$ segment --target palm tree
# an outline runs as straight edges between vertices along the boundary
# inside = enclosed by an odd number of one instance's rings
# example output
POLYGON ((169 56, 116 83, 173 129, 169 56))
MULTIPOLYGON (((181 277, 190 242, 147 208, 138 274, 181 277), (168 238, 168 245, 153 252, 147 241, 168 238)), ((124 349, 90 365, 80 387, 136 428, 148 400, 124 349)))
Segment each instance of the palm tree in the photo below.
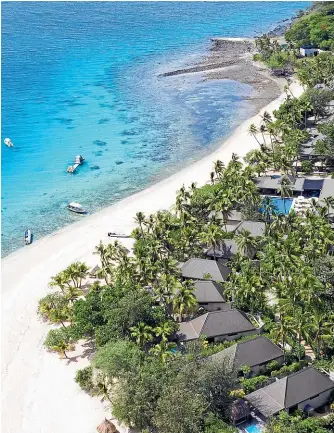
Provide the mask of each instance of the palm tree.
POLYGON ((330 213, 330 209, 333 208, 334 208, 334 197, 330 196, 331 197, 325 197, 323 200, 324 204, 325 202, 325 207, 327 211, 327 215, 328 221, 329 223, 331 218, 330 213))
POLYGON ((161 340, 165 342, 169 341, 168 340, 168 337, 174 332, 173 325, 172 327, 171 323, 166 321, 167 322, 164 322, 159 326, 155 328, 154 327, 154 332, 157 337, 161 337, 161 340))
POLYGON ((266 229, 267 229, 270 223, 270 222, 276 214, 278 209, 277 208, 273 203, 270 197, 266 196, 265 196, 262 202, 262 213, 265 219, 266 229))
POLYGON ((152 341, 153 339, 153 328, 147 325, 143 322, 139 322, 137 326, 130 327, 131 335, 135 340, 138 345, 142 347, 147 343, 152 341))
POLYGON ((98 254, 100 257, 101 263, 103 268, 106 266, 107 262, 107 249, 104 244, 100 241, 99 245, 95 247, 95 250, 93 254, 98 254))
POLYGON ((278 311, 279 315, 279 321, 275 323, 273 328, 271 332, 272 332, 273 336, 276 341, 281 343, 282 349, 285 357, 287 338, 293 331, 292 318, 286 311, 286 305, 290 302, 283 299, 279 299, 277 306, 278 311))
POLYGON ((197 301, 194 295, 194 288, 193 283, 189 281, 185 281, 180 288, 177 293, 173 300, 173 307, 174 315, 177 314, 181 317, 181 321, 182 320, 184 313, 188 313, 194 311, 197 305, 197 301))
POLYGON ((150 353, 157 357, 161 358, 162 363, 165 364, 168 358, 174 357, 177 354, 171 349, 176 349, 177 345, 174 343, 166 343, 166 342, 162 340, 159 344, 157 344, 150 349, 150 353))
POLYGON ((213 248, 213 252, 214 260, 216 260, 216 250, 219 245, 224 238, 224 233, 220 226, 211 223, 207 226, 206 226, 205 230, 202 234, 202 239, 204 243, 208 244, 213 248))
POLYGON ((260 131, 262 135, 263 141, 264 146, 266 147, 266 142, 264 133, 266 132, 266 126, 262 124, 260 127, 260 131))
POLYGON ((314 341, 316 357, 320 359, 321 351, 321 345, 325 346, 327 341, 331 341, 333 345, 334 325, 334 314, 327 312, 323 307, 319 308, 319 306, 313 310, 312 319, 310 323, 311 331, 309 334, 311 336, 310 343, 312 346, 314 341))
POLYGON ((251 124, 248 130, 248 133, 253 136, 259 145, 261 145, 261 144, 257 138, 256 133, 257 135, 258 131, 255 125, 256 124, 251 124))
POLYGON ((51 281, 49 284, 50 287, 59 287, 64 294, 67 288, 69 287, 69 278, 67 274, 63 271, 54 276, 51 277, 51 281))
POLYGON ((280 187, 277 190, 278 194, 279 192, 283 201, 285 215, 287 213, 286 210, 286 197, 291 197, 292 195, 292 191, 291 186, 289 179, 284 176, 281 181, 280 187))
POLYGON ((137 212, 135 218, 134 217, 135 222, 139 225, 142 236, 143 239, 144 237, 143 224, 145 221, 145 214, 142 212, 137 212))
POLYGON ((239 251, 244 255, 248 257, 250 257, 252 251, 256 250, 259 244, 257 238, 251 235, 251 232, 247 230, 243 229, 236 235, 235 239, 238 246, 239 251))
POLYGON ((214 163, 214 171, 216 175, 217 178, 220 178, 222 176, 224 169, 224 163, 220 160, 216 160, 214 163))

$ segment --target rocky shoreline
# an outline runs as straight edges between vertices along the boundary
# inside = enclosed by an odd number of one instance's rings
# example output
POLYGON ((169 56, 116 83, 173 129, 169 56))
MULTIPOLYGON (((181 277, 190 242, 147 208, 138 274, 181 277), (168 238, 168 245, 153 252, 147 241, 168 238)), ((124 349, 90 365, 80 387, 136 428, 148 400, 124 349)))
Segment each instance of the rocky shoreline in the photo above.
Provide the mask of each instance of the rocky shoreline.
POLYGON ((279 96, 283 88, 286 83, 286 79, 273 77, 267 68, 260 64, 253 61, 253 55, 256 50, 254 39, 229 38, 215 38, 211 40, 212 45, 207 55, 203 56, 200 62, 185 68, 165 72, 160 76, 165 77, 187 74, 202 73, 202 80, 220 80, 224 79, 232 80, 251 85, 253 90, 250 96, 246 98, 254 105, 257 111, 279 96))

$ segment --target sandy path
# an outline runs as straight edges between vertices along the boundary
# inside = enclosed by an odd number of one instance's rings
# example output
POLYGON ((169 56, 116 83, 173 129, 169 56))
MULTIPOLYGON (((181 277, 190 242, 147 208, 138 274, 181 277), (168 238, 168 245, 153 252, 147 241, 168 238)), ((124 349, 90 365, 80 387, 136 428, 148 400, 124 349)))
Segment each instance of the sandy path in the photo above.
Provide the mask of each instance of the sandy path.
MULTIPOLYGON (((103 406, 98 399, 92 399, 82 392, 73 380, 76 370, 86 365, 88 359, 82 359, 67 365, 65 361, 60 361, 57 355, 47 353, 43 347, 43 342, 49 326, 38 321, 36 313, 38 300, 49 291, 47 285, 51 277, 75 260, 83 260, 92 266, 97 263, 97 257, 92 255, 92 251, 101 239, 107 242, 107 231, 120 231, 128 234, 134 226, 133 217, 138 210, 147 214, 162 209, 168 209, 174 203, 175 193, 183 183, 187 185, 194 181, 201 185, 208 180, 213 161, 221 158, 226 164, 234 151, 241 157, 257 146, 256 140, 248 135, 247 129, 251 123, 259 124, 260 118, 258 114, 242 124, 222 145, 217 151, 169 178, 153 186, 122 201, 38 241, 33 244, 2 259, 2 433, 69 433, 73 431, 84 433, 94 432, 97 426, 103 419, 106 413, 103 406)), ((261 110, 260 115, 265 110, 270 112, 278 107, 284 99, 283 95, 261 110)), ((299 85, 293 83, 292 90, 296 97, 303 92, 299 85)))

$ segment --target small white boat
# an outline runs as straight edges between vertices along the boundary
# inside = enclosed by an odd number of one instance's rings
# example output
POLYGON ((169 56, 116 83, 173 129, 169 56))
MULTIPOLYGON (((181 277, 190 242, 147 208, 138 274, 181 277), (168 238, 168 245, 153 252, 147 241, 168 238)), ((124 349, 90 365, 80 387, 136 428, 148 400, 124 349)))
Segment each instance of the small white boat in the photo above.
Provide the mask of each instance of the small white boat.
POLYGON ((31 230, 27 229, 26 231, 25 229, 24 236, 24 241, 25 245, 28 245, 32 243, 32 235, 31 230))
POLYGON ((84 159, 82 155, 77 155, 75 158, 74 164, 69 166, 68 167, 66 171, 69 173, 74 173, 79 166, 84 162, 85 158, 84 159))
POLYGON ((4 144, 9 147, 13 147, 14 146, 11 140, 9 139, 11 138, 5 138, 4 140, 4 144))
POLYGON ((74 202, 70 202, 67 207, 70 211, 81 214, 85 214, 87 213, 85 209, 83 208, 81 204, 74 202))

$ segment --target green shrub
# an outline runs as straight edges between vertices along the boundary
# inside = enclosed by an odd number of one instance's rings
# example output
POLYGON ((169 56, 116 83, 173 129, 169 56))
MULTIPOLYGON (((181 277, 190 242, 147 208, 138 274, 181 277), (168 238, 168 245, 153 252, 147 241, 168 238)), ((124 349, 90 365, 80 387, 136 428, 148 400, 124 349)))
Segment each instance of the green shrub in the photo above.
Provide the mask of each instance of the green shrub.
POLYGON ((303 173, 308 174, 312 173, 313 171, 313 165, 311 161, 302 161, 301 164, 301 168, 303 173))
POLYGON ((280 365, 279 364, 277 361, 274 360, 270 362, 266 365, 266 368, 267 372, 271 372, 275 370, 278 370, 280 365))
POLYGON ((301 361, 297 362, 293 362, 291 365, 284 365, 282 368, 274 370, 271 373, 271 377, 283 377, 290 374, 298 371, 302 369, 307 363, 306 361, 301 361))
POLYGON ((260 375, 260 376, 255 377, 246 379, 242 378, 240 379, 240 383, 246 394, 248 394, 256 390, 269 384, 270 380, 267 376, 260 375))
POLYGON ((262 56, 258 53, 257 53, 253 55, 253 60, 256 61, 262 61, 262 56))
POLYGON ((88 366, 88 367, 78 370, 75 376, 75 380, 84 391, 90 392, 93 390, 94 386, 92 378, 93 370, 92 366, 88 366))

